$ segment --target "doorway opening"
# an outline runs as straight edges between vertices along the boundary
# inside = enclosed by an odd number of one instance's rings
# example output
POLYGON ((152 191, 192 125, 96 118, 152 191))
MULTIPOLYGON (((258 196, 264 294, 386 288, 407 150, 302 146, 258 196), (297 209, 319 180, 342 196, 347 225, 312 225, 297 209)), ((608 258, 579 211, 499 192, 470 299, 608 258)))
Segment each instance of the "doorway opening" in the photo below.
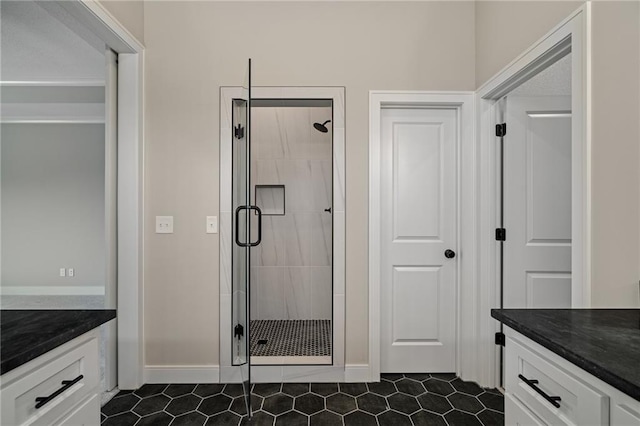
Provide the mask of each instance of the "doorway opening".
POLYGON ((490 317, 490 309, 498 307, 561 307, 582 308, 590 305, 590 220, 589 216, 590 146, 589 121, 588 26, 590 7, 586 5, 577 10, 478 90, 479 146, 482 154, 478 160, 480 178, 478 210, 480 287, 477 305, 479 326, 479 358, 487 368, 477 372, 478 382, 490 386, 500 384, 502 376, 501 324, 490 317))
MULTIPOLYGON (((2 278, 0 282, 0 305, 1 309, 78 310, 117 310, 117 218, 118 177, 117 173, 118 55, 105 40, 85 26, 86 22, 69 13, 74 5, 51 2, 22 1, 0 3, 3 59, 0 86, 2 94, 1 139, 2 249, 2 278), (47 221, 36 219, 43 213, 47 221)), ((116 320, 100 325, 98 343, 100 350, 100 386, 102 404, 118 392, 117 327, 116 320)))
MULTIPOLYGON (((261 209, 261 241, 251 252, 250 354, 252 365, 291 364, 332 364, 333 258, 333 166, 332 157, 333 135, 333 104, 331 99, 251 99, 250 192, 251 204, 261 209)), ((256 234, 258 214, 251 216, 252 235, 256 234)))
MULTIPOLYGON (((498 206, 501 235, 500 244, 500 308, 571 308, 571 247, 572 243, 571 192, 572 149, 571 144, 571 53, 567 53, 548 67, 501 98, 497 103, 500 132, 499 140, 497 172, 500 190, 498 206)), ((501 352, 501 371, 504 376, 504 348, 501 352)))
POLYGON ((500 113, 508 129, 501 144, 499 166, 502 170, 500 203, 503 210, 503 226, 508 232, 509 237, 500 242, 504 247, 501 261, 504 273, 502 288, 504 308, 571 308, 571 81, 571 54, 568 53, 533 78, 513 90, 499 101, 500 113))

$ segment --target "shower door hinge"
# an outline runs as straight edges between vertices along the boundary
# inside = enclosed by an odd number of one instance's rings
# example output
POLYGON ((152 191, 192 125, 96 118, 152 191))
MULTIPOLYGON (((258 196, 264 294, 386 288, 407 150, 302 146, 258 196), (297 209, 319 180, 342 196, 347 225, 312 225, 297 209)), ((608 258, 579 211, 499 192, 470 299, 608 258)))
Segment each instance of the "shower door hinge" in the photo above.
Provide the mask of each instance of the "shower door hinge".
POLYGON ((495 343, 496 345, 505 346, 506 338, 505 339, 505 334, 501 332, 496 332, 495 335, 495 343))
POLYGON ((240 339, 244 336, 244 328, 241 324, 237 324, 234 329, 234 337, 240 339))
POLYGON ((506 229, 504 228, 496 228, 495 233, 495 237, 496 241, 506 241, 506 229))
POLYGON ((244 126, 243 128, 241 124, 238 124, 238 126, 234 128, 234 134, 237 139, 243 139, 244 137, 244 126))
POLYGON ((497 124, 496 127, 496 136, 499 137, 504 137, 506 134, 506 123, 501 123, 503 124, 497 124))

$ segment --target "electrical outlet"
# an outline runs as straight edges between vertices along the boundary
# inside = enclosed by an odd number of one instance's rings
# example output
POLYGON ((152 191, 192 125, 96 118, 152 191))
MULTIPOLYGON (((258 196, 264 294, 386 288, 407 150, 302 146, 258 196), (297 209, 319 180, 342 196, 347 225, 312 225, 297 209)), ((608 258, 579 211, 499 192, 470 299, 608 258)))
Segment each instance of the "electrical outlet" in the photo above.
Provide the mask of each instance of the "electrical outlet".
POLYGON ((74 268, 68 268, 68 275, 69 277, 73 277, 75 276, 75 272, 74 268))
POLYGON ((156 233, 161 234, 169 234, 173 233, 173 216, 156 216, 156 233))
POLYGON ((207 216, 206 219, 206 233, 209 234, 214 234, 218 233, 218 220, 217 216, 207 216))
POLYGON ((66 268, 60 268, 59 271, 59 276, 62 277, 66 277, 66 268))

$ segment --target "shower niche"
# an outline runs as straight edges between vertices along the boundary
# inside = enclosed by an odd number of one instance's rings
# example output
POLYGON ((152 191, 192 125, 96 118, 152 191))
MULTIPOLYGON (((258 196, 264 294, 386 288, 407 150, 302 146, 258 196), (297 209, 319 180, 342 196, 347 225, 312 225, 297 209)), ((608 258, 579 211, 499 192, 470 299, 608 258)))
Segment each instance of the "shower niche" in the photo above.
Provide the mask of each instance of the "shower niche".
POLYGON ((260 231, 257 214, 252 219, 252 236, 261 231, 261 243, 252 249, 250 257, 251 290, 250 305, 250 352, 252 365, 280 363, 303 364, 332 364, 332 295, 333 237, 332 232, 333 176, 332 145, 333 135, 331 123, 333 109, 331 100, 283 99, 253 99, 251 105, 250 182, 251 203, 261 209, 262 214, 260 231))
POLYGON ((221 176, 220 211, 220 381, 247 381, 247 365, 251 382, 324 381, 344 381, 345 285, 344 87, 250 87, 250 93, 239 87, 222 87, 220 99, 220 170, 221 176), (238 123, 245 127, 247 131, 238 131, 238 123))
POLYGON ((260 208, 262 213, 264 216, 285 215, 286 208, 285 199, 285 185, 255 185, 255 204, 260 208))

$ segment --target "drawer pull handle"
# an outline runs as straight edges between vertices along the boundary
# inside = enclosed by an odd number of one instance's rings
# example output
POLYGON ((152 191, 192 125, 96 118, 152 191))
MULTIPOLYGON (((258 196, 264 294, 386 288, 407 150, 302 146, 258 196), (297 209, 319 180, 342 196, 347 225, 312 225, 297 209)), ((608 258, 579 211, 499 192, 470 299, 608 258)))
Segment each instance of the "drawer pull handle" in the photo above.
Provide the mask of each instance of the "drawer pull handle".
POLYGON ((540 381, 533 379, 532 380, 528 379, 521 374, 517 376, 530 387, 556 408, 560 408, 559 400, 560 402, 562 397, 556 396, 552 396, 548 395, 542 390, 536 386, 540 381))
POLYGON ((81 380, 85 376, 81 375, 76 378, 72 380, 63 380, 61 383, 62 387, 50 395, 45 397, 39 397, 35 398, 36 403, 35 407, 37 410, 59 395, 68 389, 81 380))

